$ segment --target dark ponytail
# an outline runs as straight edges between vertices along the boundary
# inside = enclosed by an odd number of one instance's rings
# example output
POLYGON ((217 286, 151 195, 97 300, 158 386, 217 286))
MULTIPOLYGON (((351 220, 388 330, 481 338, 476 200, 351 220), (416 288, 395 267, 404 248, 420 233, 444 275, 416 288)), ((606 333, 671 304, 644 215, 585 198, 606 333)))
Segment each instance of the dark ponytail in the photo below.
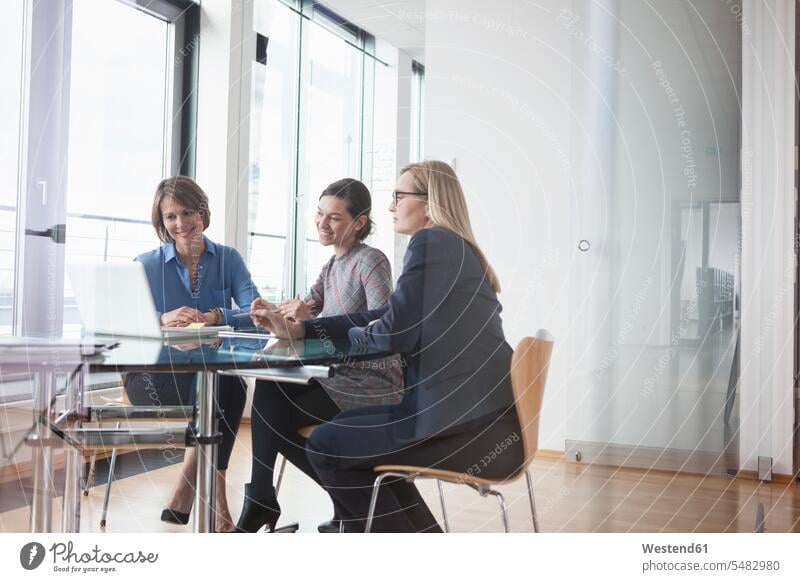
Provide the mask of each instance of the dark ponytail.
POLYGON ((356 237, 358 241, 364 241, 370 234, 374 225, 370 215, 371 211, 371 195, 368 188, 361 182, 355 179, 349 178, 343 178, 327 186, 321 194, 320 199, 325 196, 334 196, 344 200, 348 211, 354 220, 362 216, 367 216, 367 224, 356 233, 356 237))

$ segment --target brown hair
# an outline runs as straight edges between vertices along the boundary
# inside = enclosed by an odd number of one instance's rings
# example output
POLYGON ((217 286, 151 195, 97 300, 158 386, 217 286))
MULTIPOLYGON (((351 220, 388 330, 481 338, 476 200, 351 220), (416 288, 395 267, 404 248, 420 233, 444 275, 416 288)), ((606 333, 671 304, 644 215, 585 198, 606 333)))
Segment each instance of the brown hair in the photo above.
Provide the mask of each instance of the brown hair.
POLYGON ((327 186, 323 191, 320 198, 330 195, 344 200, 348 212, 355 221, 361 216, 366 216, 368 222, 356 234, 357 241, 363 241, 368 237, 372 230, 374 223, 371 218, 371 195, 367 186, 358 180, 350 178, 343 178, 327 186))
POLYGON ((450 229, 466 240, 476 253, 490 285, 497 293, 501 289, 498 277, 478 245, 473 234, 465 198, 460 182, 452 167, 444 162, 434 159, 406 165, 399 174, 410 172, 413 177, 415 191, 428 194, 428 218, 434 225, 450 229))
POLYGON ((191 178, 184 176, 175 176, 161 181, 156 188, 151 215, 151 222, 161 242, 174 242, 165 228, 160 206, 163 200, 171 198, 183 206, 195 210, 201 214, 203 222, 203 230, 207 229, 210 223, 210 213, 208 197, 199 185, 191 178))

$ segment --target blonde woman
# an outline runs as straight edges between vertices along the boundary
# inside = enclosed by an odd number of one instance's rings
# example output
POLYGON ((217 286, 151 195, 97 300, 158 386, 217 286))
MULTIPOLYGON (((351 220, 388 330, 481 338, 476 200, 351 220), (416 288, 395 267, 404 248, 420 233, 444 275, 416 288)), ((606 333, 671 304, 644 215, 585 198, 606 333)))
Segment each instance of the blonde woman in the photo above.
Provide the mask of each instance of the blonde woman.
MULTIPOLYGON (((505 478, 516 472, 524 457, 509 375, 512 350, 504 338, 497 295, 499 280, 475 241, 461 185, 452 168, 442 161, 426 161, 404 167, 398 180, 390 208, 396 232, 411 235, 401 275, 387 305, 382 309, 297 323, 279 316, 268 302, 257 298, 252 305, 254 321, 283 337, 349 337, 350 342, 404 355, 406 363, 406 394, 399 404, 367 407, 341 413, 313 433, 305 446, 310 462, 332 498, 347 531, 364 531, 376 464, 431 466, 494 478, 505 478), (508 445, 485 466, 480 462, 501 442, 508 445)), ((386 484, 378 499, 373 531, 442 531, 414 485, 399 479, 386 484)))

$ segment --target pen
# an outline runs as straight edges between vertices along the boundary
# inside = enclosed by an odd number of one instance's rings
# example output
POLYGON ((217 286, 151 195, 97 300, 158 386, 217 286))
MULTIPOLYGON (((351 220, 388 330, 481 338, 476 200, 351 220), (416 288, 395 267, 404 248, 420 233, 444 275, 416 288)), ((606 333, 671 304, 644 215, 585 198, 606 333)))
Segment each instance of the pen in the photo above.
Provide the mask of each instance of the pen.
MULTIPOLYGON (((237 319, 241 318, 250 317, 251 315, 251 311, 248 311, 239 313, 233 315, 233 318, 237 319)), ((279 313, 279 309, 276 309, 272 311, 275 313, 279 313)))

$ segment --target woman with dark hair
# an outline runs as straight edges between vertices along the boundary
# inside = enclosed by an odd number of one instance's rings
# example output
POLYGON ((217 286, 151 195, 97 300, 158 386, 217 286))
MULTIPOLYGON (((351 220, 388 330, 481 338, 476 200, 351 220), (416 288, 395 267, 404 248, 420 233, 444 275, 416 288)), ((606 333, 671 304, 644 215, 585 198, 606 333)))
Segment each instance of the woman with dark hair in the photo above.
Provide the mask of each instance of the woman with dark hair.
MULTIPOLYGON (((401 403, 348 410, 316 429, 306 443, 310 462, 330 495, 347 532, 364 532, 375 476, 373 468, 379 465, 410 465, 468 472, 500 442, 510 438, 514 442, 481 471, 481 478, 504 479, 516 473, 524 459, 520 428, 515 409, 510 377, 512 351, 504 336, 497 294, 500 290, 499 279, 475 240, 462 187, 453 169, 442 161, 426 161, 405 166, 397 182, 390 207, 396 232, 410 235, 402 273, 386 307, 361 313, 297 322, 281 317, 269 302, 257 298, 251 307, 254 322, 282 338, 321 337, 348 338, 353 345, 404 355, 407 390, 401 403)), ((415 486, 403 479, 384 482, 376 507, 373 531, 392 532, 442 531, 415 486)))
MULTIPOLYGON (((179 176, 163 180, 157 187, 152 208, 152 224, 163 245, 135 258, 144 265, 153 298, 163 326, 183 327, 196 322, 212 325, 234 325, 243 320, 233 317, 232 301, 246 308, 259 295, 243 259, 234 248, 212 242, 202 234, 210 223, 209 200, 201 187, 189 177, 179 176)), ((227 503, 225 475, 246 401, 246 386, 240 378, 220 375, 216 403, 222 414, 220 425, 223 440, 219 446, 216 489, 216 531, 229 531, 233 526, 227 503)), ((128 374, 123 382, 132 405, 193 405, 196 394, 194 374, 128 374)), ((193 504, 196 469, 194 446, 186 449, 182 473, 161 520, 186 525, 193 504)))
MULTIPOLYGON (((312 470, 305 452, 305 439, 298 434, 298 428, 328 421, 342 411, 368 405, 400 402, 402 390, 402 373, 399 358, 390 358, 379 365, 353 363, 339 370, 335 378, 314 380, 307 386, 259 380, 256 384, 251 415, 253 460, 251 482, 246 485, 244 505, 236 529, 243 532, 256 532, 264 525, 272 531, 281 513, 273 484, 274 466, 279 452, 297 467, 316 480, 316 473, 312 470)), ((371 232, 371 196, 366 186, 358 180, 343 179, 329 185, 320 196, 315 221, 321 245, 333 246, 334 252, 305 298, 286 301, 275 306, 283 315, 295 321, 344 314, 383 307, 392 291, 391 267, 383 252, 362 243, 371 232)), ((320 526, 322 532, 335 529, 335 515, 333 521, 320 526)))

